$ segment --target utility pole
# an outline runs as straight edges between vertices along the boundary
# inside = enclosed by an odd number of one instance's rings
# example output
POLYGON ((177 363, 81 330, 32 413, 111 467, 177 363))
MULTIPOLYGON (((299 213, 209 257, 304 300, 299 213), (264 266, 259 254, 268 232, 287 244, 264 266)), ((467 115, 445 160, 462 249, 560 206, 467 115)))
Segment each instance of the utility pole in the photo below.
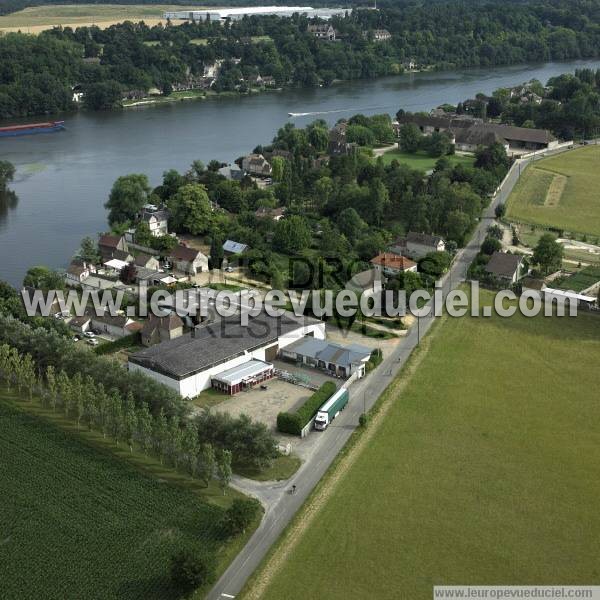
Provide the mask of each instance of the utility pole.
POLYGON ((417 315, 417 322, 418 340, 417 344, 419 347, 420 343, 420 315, 417 315))

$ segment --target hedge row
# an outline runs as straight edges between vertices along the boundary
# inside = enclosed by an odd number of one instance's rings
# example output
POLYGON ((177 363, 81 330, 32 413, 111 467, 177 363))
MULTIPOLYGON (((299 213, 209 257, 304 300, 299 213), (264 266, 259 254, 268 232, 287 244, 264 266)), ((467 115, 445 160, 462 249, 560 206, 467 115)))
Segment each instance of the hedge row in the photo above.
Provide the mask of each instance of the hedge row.
POLYGON ((302 430, 313 417, 321 406, 334 394, 337 388, 334 382, 328 381, 323 384, 297 411, 293 413, 283 412, 278 414, 277 421, 277 428, 279 432, 295 435, 301 435, 302 430))
POLYGON ((120 338, 114 341, 103 343, 94 348, 94 352, 98 355, 107 355, 122 349, 126 349, 141 343, 141 336, 139 332, 120 338))

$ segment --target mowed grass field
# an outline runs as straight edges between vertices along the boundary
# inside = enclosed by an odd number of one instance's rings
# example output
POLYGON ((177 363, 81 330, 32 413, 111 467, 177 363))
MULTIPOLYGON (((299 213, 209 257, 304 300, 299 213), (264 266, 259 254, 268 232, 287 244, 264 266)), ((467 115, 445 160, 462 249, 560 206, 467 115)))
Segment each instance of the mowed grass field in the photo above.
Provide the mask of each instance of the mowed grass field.
POLYGON ((508 201, 507 217, 518 221, 537 225, 554 227, 570 231, 600 235, 600 196, 598 192, 600 188, 600 146, 588 146, 538 161, 529 166, 515 187, 508 201))
POLYGON ((279 570, 269 561, 242 594, 243 599, 290 600, 318 597, 323 600, 378 599, 431 600, 434 584, 600 584, 600 513, 597 506, 600 493, 600 404, 597 397, 600 384, 600 318, 585 314, 575 318, 449 319, 438 326, 388 393, 389 411, 385 401, 374 423, 339 462, 274 552, 272 560, 284 559, 279 570), (298 543, 288 546, 289 536, 298 543))
MULTIPOLYGON (((414 169, 419 169, 424 171, 428 171, 434 168, 438 158, 433 158, 422 152, 414 154, 407 153, 400 150, 395 149, 387 152, 382 155, 384 164, 389 164, 394 160, 398 160, 398 162, 406 164, 414 169)), ((470 156, 460 155, 449 155, 447 157, 451 164, 464 164, 470 167, 474 162, 474 158, 470 156)))
POLYGON ((223 509, 200 501, 191 491, 143 474, 109 454, 95 449, 66 432, 16 409, 5 400, 13 400, 0 392, 0 581, 0 595, 3 600, 29 598, 60 598, 161 600, 180 597, 169 582, 169 562, 172 552, 186 541, 196 540, 210 547, 218 547, 216 528, 223 509))
POLYGON ((166 22, 163 16, 164 11, 194 9, 190 7, 173 5, 119 5, 97 4, 80 4, 76 5, 61 5, 32 7, 7 15, 0 17, 0 31, 10 32, 20 30, 25 33, 36 33, 59 25, 72 27, 96 25, 102 28, 127 20, 136 21, 144 20, 148 25, 154 25, 160 22, 166 22))

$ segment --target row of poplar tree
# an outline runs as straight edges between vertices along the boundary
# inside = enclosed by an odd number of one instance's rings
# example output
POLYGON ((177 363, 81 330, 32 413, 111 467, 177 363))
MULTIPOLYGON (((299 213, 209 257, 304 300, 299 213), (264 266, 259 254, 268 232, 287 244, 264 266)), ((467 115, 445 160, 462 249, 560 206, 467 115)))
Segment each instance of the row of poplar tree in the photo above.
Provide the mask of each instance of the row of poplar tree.
POLYGON ((213 477, 217 477, 224 494, 232 475, 232 452, 200 441, 197 424, 189 420, 181 421, 178 416, 167 417, 162 409, 156 417, 151 414, 146 403, 136 407, 132 393, 123 396, 115 389, 106 390, 101 383, 96 383, 92 377, 79 374, 69 376, 62 370, 57 372, 53 366, 48 366, 43 373, 38 373, 35 363, 30 354, 21 354, 13 347, 3 343, 0 347, 0 376, 9 390, 16 388, 21 396, 26 393, 30 402, 37 399, 42 406, 61 413, 80 427, 98 431, 118 444, 126 444, 132 453, 135 447, 147 455, 151 455, 179 471, 199 479, 207 486, 213 477))

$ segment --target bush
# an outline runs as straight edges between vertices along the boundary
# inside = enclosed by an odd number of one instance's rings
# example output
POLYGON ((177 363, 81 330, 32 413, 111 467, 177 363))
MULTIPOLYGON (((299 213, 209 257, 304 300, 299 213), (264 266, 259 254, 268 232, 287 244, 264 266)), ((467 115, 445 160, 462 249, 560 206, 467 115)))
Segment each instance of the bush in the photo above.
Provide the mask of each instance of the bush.
POLYGON ((187 590, 191 590, 213 581, 215 576, 216 562, 215 556, 204 549, 200 547, 191 546, 179 550, 171 557, 171 578, 174 584, 183 589, 187 590))
POLYGON ((493 237, 488 236, 484 241, 481 247, 481 250, 484 254, 491 255, 501 250, 502 246, 501 242, 497 239, 493 237))
POLYGON ((383 360, 383 354, 381 349, 378 348, 373 350, 371 354, 370 361, 368 361, 373 363, 374 367, 379 366, 383 360))
POLYGON ((225 539, 244 533, 247 528, 251 525, 256 518, 260 508, 260 503, 255 499, 235 499, 230 508, 228 508, 223 516, 220 529, 222 534, 225 539))
POLYGON ((277 428, 279 432, 294 435, 301 435, 302 428, 301 419, 297 413, 282 412, 277 415, 277 428))
POLYGON ((369 420, 368 414, 362 412, 359 418, 359 425, 364 428, 366 428, 368 424, 369 420))

